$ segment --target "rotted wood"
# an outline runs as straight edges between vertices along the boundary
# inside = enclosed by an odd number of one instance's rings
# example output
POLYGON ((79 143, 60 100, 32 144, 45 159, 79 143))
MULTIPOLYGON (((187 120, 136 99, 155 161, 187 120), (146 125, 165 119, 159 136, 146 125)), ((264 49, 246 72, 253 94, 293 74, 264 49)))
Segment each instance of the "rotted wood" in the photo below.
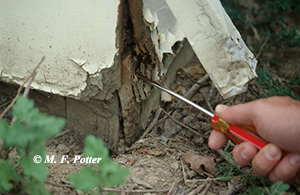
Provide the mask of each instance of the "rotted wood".
POLYGON ((151 40, 150 32, 144 21, 142 9, 143 7, 142 1, 138 0, 122 0, 120 6, 121 11, 118 13, 123 17, 119 18, 119 26, 121 26, 120 52, 121 60, 121 78, 122 84, 118 92, 119 97, 122 110, 123 128, 126 143, 130 144, 137 140, 142 133, 146 122, 148 122, 143 114, 150 111, 145 111, 146 107, 143 101, 147 100, 152 92, 152 87, 137 78, 134 73, 137 71, 151 79, 153 79, 152 77, 155 66, 158 66, 158 71, 160 71, 158 58, 155 52, 155 48, 151 40))
MULTIPOLYGON (((145 23, 143 15, 143 1, 137 0, 128 0, 130 16, 131 16, 132 25, 134 33, 133 34, 135 42, 135 46, 134 50, 135 54, 135 62, 134 67, 136 72, 137 71, 148 78, 154 81, 153 75, 154 67, 157 67, 158 75, 160 75, 161 69, 159 60, 153 43, 151 40, 151 36, 149 28, 145 23)), ((140 102, 147 99, 151 94, 152 90, 152 86, 139 79, 134 75, 133 82, 134 91, 136 98, 136 102, 140 102)))
POLYGON ((136 44, 136 48, 135 49, 137 57, 139 58, 141 62, 147 65, 146 70, 146 74, 148 78, 152 79, 152 73, 153 69, 157 64, 158 70, 159 75, 161 71, 159 64, 159 60, 156 54, 155 47, 152 42, 149 28, 145 25, 145 21, 143 15, 143 5, 142 1, 138 0, 128 0, 129 6, 129 10, 131 14, 131 18, 133 26, 134 32, 134 36, 136 44))
POLYGON ((123 54, 124 56, 123 55, 121 63, 122 69, 122 85, 120 89, 119 88, 119 93, 120 101, 122 109, 123 125, 123 130, 125 135, 125 139, 126 143, 130 144, 130 143, 134 142, 141 133, 140 122, 141 118, 140 113, 141 115, 141 105, 136 102, 135 97, 133 92, 132 81, 133 75, 134 73, 132 65, 132 57, 133 57, 131 53, 126 53, 128 54, 123 54))

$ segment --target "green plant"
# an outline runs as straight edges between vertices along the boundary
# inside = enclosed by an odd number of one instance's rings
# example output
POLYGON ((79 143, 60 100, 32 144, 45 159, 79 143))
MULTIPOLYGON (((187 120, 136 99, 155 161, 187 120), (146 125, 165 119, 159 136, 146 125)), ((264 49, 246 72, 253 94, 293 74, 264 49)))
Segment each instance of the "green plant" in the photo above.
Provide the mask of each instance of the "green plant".
POLYGON ((271 186, 269 191, 267 192, 270 194, 280 194, 286 192, 290 187, 290 185, 286 184, 283 183, 283 181, 279 181, 275 183, 271 186))
POLYGON ((292 76, 292 78, 286 82, 289 84, 292 85, 299 85, 300 87, 300 74, 292 76))
POLYGON ((268 6, 273 8, 274 10, 279 11, 288 11, 292 10, 296 12, 300 12, 300 10, 299 1, 297 0, 267 0, 268 6))
MULTIPOLYGON (((299 97, 293 92, 289 86, 284 84, 281 82, 276 82, 272 75, 269 74, 266 70, 261 68, 256 70, 258 77, 256 81, 259 85, 260 85, 265 89, 267 89, 267 92, 265 93, 264 94, 265 97, 280 96, 289 96, 293 98, 294 99, 299 100, 299 97)), ((295 82, 298 80, 292 80, 295 82)))
MULTIPOLYGON (((247 173, 237 168, 237 167, 230 163, 226 161, 226 162, 221 163, 217 165, 217 178, 220 178, 221 181, 228 181, 232 179, 231 177, 235 176, 236 175, 245 174, 249 175, 247 173)), ((225 153, 228 157, 232 158, 232 155, 230 153, 226 152, 225 153)))
POLYGON ((270 186, 271 187, 266 186, 262 187, 257 186, 253 186, 249 187, 246 191, 248 193, 243 193, 239 195, 278 195, 286 192, 290 187, 290 185, 286 184, 285 185, 282 181, 278 181, 270 186))
POLYGON ((298 33, 296 28, 294 24, 293 27, 289 29, 286 29, 282 27, 279 29, 281 30, 276 33, 272 32, 270 32, 270 39, 273 45, 279 47, 286 45, 287 46, 292 47, 296 46, 300 46, 300 34, 298 33))
POLYGON ((92 190, 96 188, 92 193, 94 194, 98 194, 103 192, 103 187, 109 187, 122 184, 124 183, 126 178, 129 174, 129 171, 126 169, 121 167, 121 165, 117 163, 113 163, 111 158, 109 156, 109 152, 101 139, 98 139, 90 135, 85 138, 84 155, 86 157, 91 157, 96 158, 101 157, 101 161, 94 166, 96 167, 86 167, 81 169, 79 173, 73 173, 68 176, 68 180, 73 183, 73 186, 77 189, 87 192, 92 190))
POLYGON ((273 46, 277 47, 286 46, 292 47, 300 45, 300 36, 295 25, 291 26, 289 21, 287 20, 287 16, 300 13, 300 5, 298 0, 257 0, 253 2, 254 6, 247 7, 238 0, 221 0, 223 6, 235 25, 239 30, 245 32, 242 34, 249 34, 253 33, 253 29, 256 29, 258 34, 262 37, 263 36, 270 36, 268 47, 273 46))
POLYGON ((285 1, 277 0, 273 1, 267 0, 263 0, 261 1, 256 1, 259 6, 259 9, 254 13, 255 19, 256 17, 255 24, 258 25, 264 25, 268 27, 268 28, 273 27, 277 25, 284 25, 285 21, 286 21, 285 12, 290 10, 292 6, 289 1, 285 1))
MULTIPOLYGON (((44 183, 48 175, 47 164, 48 162, 45 153, 46 149, 45 145, 46 139, 60 132, 65 123, 64 119, 58 118, 41 113, 34 107, 34 101, 22 96, 20 96, 12 108, 13 121, 9 125, 4 119, 0 120, 0 193, 8 192, 34 195, 43 194, 48 194, 44 186, 44 183), (14 148, 18 155, 15 159, 8 156, 9 152, 14 148), (35 164, 34 160, 41 160, 45 160, 35 164)), ((125 179, 129 174, 128 170, 124 168, 119 164, 112 162, 108 150, 103 143, 101 139, 98 139, 92 136, 87 136, 85 140, 84 151, 86 157, 101 157, 95 167, 86 167, 81 169, 79 173, 73 173, 68 178, 74 184, 74 188, 84 191, 88 191, 98 186, 97 190, 93 193, 101 192, 102 187, 118 185, 124 183, 125 179)))
MULTIPOLYGON (((240 176, 247 180, 249 184, 250 184, 246 190, 247 193, 241 193, 241 195, 247 195, 245 194, 252 195, 279 195, 279 194, 287 191, 290 187, 290 185, 286 184, 285 184, 281 181, 272 184, 269 180, 268 178, 261 177, 253 175, 252 175, 248 172, 241 169, 239 169, 230 163, 226 161, 218 165, 217 170, 217 179, 218 177, 220 181, 228 181, 232 179, 232 177, 236 176, 240 176)), ((232 158, 231 154, 227 152, 225 152, 228 157, 232 158)))
POLYGON ((0 192, 6 192, 11 190, 15 185, 20 188, 21 193, 34 194, 48 194, 43 186, 48 174, 48 171, 45 163, 34 163, 33 158, 35 155, 39 155, 44 160, 46 150, 45 143, 46 139, 58 133, 65 124, 65 120, 41 113, 34 107, 34 102, 21 95, 11 109, 14 119, 10 125, 2 119, 0 122, 0 142, 2 146, 0 149, 1 154, 8 154, 8 151, 15 147, 19 159, 15 164, 15 160, 10 157, 6 160, 7 155, 1 155, 5 157, 0 159, 0 171, 1 175, 0 180, 0 192))

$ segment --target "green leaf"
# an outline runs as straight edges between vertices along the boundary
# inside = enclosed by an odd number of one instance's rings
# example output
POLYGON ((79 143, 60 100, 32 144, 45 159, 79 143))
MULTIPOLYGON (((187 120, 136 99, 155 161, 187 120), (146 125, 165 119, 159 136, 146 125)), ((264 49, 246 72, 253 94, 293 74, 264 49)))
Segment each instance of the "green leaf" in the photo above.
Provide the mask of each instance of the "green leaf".
POLYGON ((100 183, 99 175, 97 174, 95 170, 89 167, 84 167, 86 168, 82 168, 79 173, 73 173, 71 174, 67 177, 68 181, 72 182, 74 188, 84 191, 88 191, 99 185, 100 183))
POLYGON ((26 125, 16 122, 11 126, 11 128, 7 134, 5 140, 5 145, 8 146, 14 146, 21 147, 25 148, 29 141, 33 139, 34 135, 24 126, 26 125), (19 139, 16 139, 17 138, 19 139))
POLYGON ((107 148, 105 146, 103 142, 100 138, 95 138, 94 136, 90 135, 88 135, 85 139, 84 143, 84 147, 83 151, 86 157, 91 156, 95 158, 101 157, 103 159, 107 158, 109 156, 109 152, 107 148))
POLYGON ((20 95, 17 100, 15 104, 12 107, 12 115, 18 120, 20 120, 26 118, 30 112, 34 109, 34 101, 27 98, 22 95, 20 95))
POLYGON ((270 187, 270 193, 273 195, 275 195, 283 193, 287 191, 290 187, 290 185, 286 184, 283 183, 283 181, 279 181, 275 183, 270 187))
POLYGON ((60 132, 60 131, 64 126, 66 122, 65 119, 59 118, 53 116, 49 116, 43 113, 40 113, 38 112, 31 116, 31 117, 28 122, 33 128, 32 128, 34 132, 45 138, 48 138, 60 132))
POLYGON ((47 195, 49 194, 46 190, 43 182, 36 180, 33 178, 26 178, 22 183, 22 191, 27 194, 34 195, 39 195, 43 194, 47 195))
MULTIPOLYGON (((100 190, 98 188, 92 191, 91 193, 88 193, 89 195, 102 195, 103 193, 100 192, 100 190)), ((110 195, 109 193, 107 194, 105 193, 106 195, 110 195)), ((112 195, 112 194, 111 195, 112 195)))
POLYGON ((228 157, 233 158, 231 154, 229 152, 225 151, 224 152, 228 157))
POLYGON ((45 154, 46 148, 45 146, 46 138, 50 137, 58 133, 65 124, 65 119, 58 118, 41 113, 34 107, 34 102, 21 95, 13 106, 12 111, 13 117, 16 119, 10 127, 4 120, 0 120, 0 139, 3 139, 5 146, 16 147, 17 153, 21 158, 18 163, 18 169, 22 168, 23 177, 14 171, 13 162, 8 163, 4 160, 0 158, 0 192, 9 190, 13 187, 12 180, 20 180, 22 184, 22 193, 35 195, 42 194, 48 194, 44 186, 44 182, 48 175, 48 171, 43 161, 39 163, 34 163, 32 154, 39 155, 45 160, 45 154))
POLYGON ((0 140, 5 138, 10 128, 6 121, 2 119, 0 121, 0 140))
POLYGON ((122 184, 125 183, 126 178, 130 175, 130 173, 128 169, 124 168, 121 167, 121 164, 117 163, 115 163, 109 158, 105 158, 107 159, 102 159, 98 165, 96 166, 101 170, 100 173, 101 179, 103 186, 109 187, 122 184))
POLYGON ((34 135, 36 139, 48 138, 58 133, 62 129, 66 122, 65 119, 59 118, 52 116, 48 116, 47 114, 41 113, 35 108, 34 107, 34 102, 31 100, 23 96, 20 96, 13 107, 13 116, 17 119, 16 123, 21 122, 25 125, 28 130, 32 131, 32 135, 34 135))
POLYGON ((219 176, 215 177, 218 178, 218 181, 229 181, 233 178, 229 176, 221 175, 223 176, 219 176))
MULTIPOLYGON (((48 171, 42 159, 42 162, 38 163, 34 163, 33 158, 34 157, 30 158, 29 156, 24 156, 24 157, 20 159, 19 164, 23 169, 24 174, 29 177, 32 177, 39 181, 43 181, 47 178, 48 172, 48 171)), ((43 159, 45 159, 44 157, 43 159)))
POLYGON ((96 166, 98 169, 98 171, 88 167, 81 169, 79 173, 74 173, 68 176, 68 180, 73 183, 74 188, 79 189, 83 191, 88 191, 92 189, 97 186, 113 186, 121 184, 125 182, 126 177, 130 174, 128 169, 122 168, 120 164, 113 163, 109 155, 109 151, 105 146, 102 140, 91 135, 90 135, 85 138, 84 154, 87 158, 91 156, 94 158, 103 158, 96 166))
POLYGON ((10 181, 15 180, 20 180, 21 178, 21 177, 17 172, 16 174, 15 169, 13 166, 11 161, 11 163, 6 161, 5 160, 0 158, 0 171, 1 175, 0 180, 0 192, 6 192, 10 190, 13 186, 10 182, 10 181))
POLYGON ((43 139, 36 139, 32 140, 26 149, 31 152, 28 153, 42 156, 45 154, 46 149, 45 145, 46 141, 45 138, 41 138, 43 139))
POLYGON ((246 191, 248 193, 239 194, 242 195, 264 195, 264 191, 266 191, 262 188, 257 186, 251 186, 253 187, 249 187, 246 191))

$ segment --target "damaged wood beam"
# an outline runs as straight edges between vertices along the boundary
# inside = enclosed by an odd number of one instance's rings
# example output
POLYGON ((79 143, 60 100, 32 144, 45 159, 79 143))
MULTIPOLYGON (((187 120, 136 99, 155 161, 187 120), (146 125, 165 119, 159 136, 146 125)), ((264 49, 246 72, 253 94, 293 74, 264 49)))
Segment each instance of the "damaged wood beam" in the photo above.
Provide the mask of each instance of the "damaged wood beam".
POLYGON ((146 68, 148 73, 147 76, 151 76, 150 79, 154 79, 152 77, 152 72, 154 68, 154 66, 159 65, 157 66, 158 70, 158 74, 159 76, 161 71, 160 69, 159 60, 156 53, 155 47, 150 38, 151 37, 149 28, 145 25, 145 23, 143 13, 143 1, 137 0, 128 0, 130 13, 134 31, 134 35, 136 44, 136 48, 135 48, 137 56, 140 56, 142 62, 148 65, 146 68))
POLYGON ((136 102, 135 99, 136 99, 134 95, 132 84, 132 80, 134 72, 132 64, 132 57, 133 57, 131 53, 123 53, 122 56, 121 64, 122 68, 122 83, 121 87, 118 92, 122 109, 123 125, 123 130, 125 135, 125 139, 126 143, 130 144, 136 140, 139 135, 140 137, 141 131, 140 125, 141 117, 140 118, 141 111, 141 105, 136 102))
MULTIPOLYGON (((138 80, 134 74, 137 69, 142 70, 143 73, 151 77, 152 73, 152 64, 154 60, 154 52, 151 58, 149 50, 151 50, 151 43, 149 39, 147 39, 146 31, 141 11, 142 5, 141 1, 133 0, 122 0, 120 6, 122 9, 119 14, 121 15, 118 20, 122 22, 121 27, 120 53, 121 59, 121 81, 122 85, 118 91, 122 112, 123 125, 123 129, 125 137, 125 142, 129 144, 133 143, 142 133, 143 126, 142 117, 142 106, 141 101, 147 99, 144 89, 144 85, 138 80)), ((147 92, 151 92, 149 88, 147 92)))

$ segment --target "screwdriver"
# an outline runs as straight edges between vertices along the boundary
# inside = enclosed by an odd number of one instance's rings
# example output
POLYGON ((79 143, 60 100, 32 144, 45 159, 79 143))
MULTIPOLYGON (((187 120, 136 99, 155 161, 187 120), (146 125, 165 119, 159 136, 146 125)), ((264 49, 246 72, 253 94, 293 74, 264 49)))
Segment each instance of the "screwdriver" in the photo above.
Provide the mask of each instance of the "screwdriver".
POLYGON ((212 117, 211 121, 211 125, 213 129, 219 131, 223 133, 234 142, 237 144, 239 144, 244 141, 248 142, 254 145, 257 149, 261 149, 267 144, 258 134, 255 127, 248 125, 232 125, 227 123, 216 115, 212 113, 200 106, 191 101, 176 93, 170 90, 163 87, 157 83, 149 79, 137 72, 136 71, 136 75, 143 80, 148 82, 154 86, 160 89, 181 100, 199 110, 212 117))

